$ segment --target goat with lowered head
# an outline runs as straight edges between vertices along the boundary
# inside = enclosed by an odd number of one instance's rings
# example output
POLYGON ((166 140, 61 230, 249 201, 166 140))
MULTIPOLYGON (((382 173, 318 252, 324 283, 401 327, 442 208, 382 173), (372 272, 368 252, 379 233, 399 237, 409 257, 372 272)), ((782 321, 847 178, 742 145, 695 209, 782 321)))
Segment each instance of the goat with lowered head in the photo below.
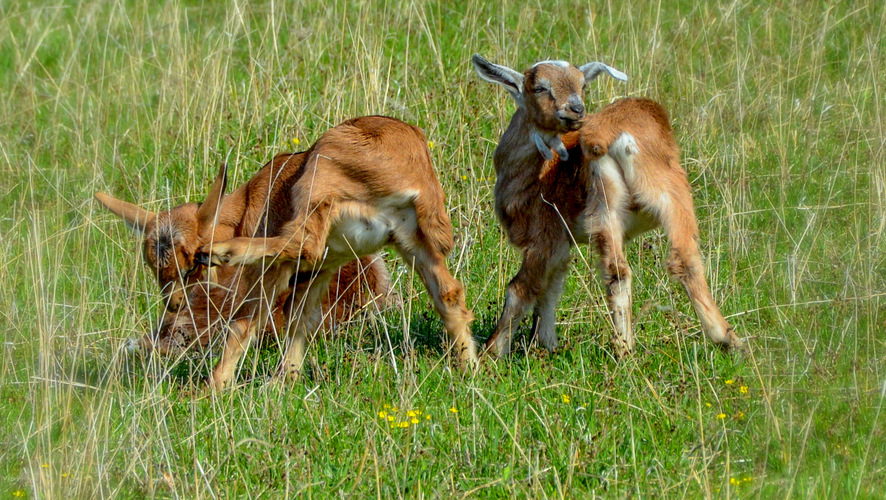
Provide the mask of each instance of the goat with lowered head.
MULTIPOLYGON (((198 249, 205 244, 238 236, 272 235, 277 233, 291 212, 289 190, 302 173, 306 152, 278 154, 243 185, 226 195, 227 169, 222 165, 205 200, 201 203, 186 203, 161 212, 154 212, 100 192, 94 196, 107 209, 124 220, 126 224, 142 236, 143 259, 157 279, 165 307, 165 313, 159 330, 139 340, 136 345, 151 350, 170 352, 208 342, 209 325, 232 322, 235 316, 241 319, 253 313, 241 307, 250 289, 254 288, 258 278, 234 268, 219 268, 209 271, 195 259, 198 249)), ((346 263, 334 279, 323 302, 323 314, 339 322, 347 319, 353 311, 378 298, 385 300, 390 294, 389 275, 382 261, 373 255, 346 263)), ((282 311, 278 305, 271 315, 279 319, 282 311)))
MULTIPOLYGON (((274 237, 237 237, 203 246, 197 261, 215 265, 247 266, 261 271, 263 286, 259 291, 271 302, 289 288, 292 277, 299 278, 287 303, 291 320, 277 379, 299 378, 302 369, 307 341, 313 335, 321 320, 321 300, 336 270, 348 261, 375 253, 385 246, 394 246, 408 266, 417 270, 449 335, 454 354, 465 368, 476 363, 477 357, 470 329, 473 316, 466 306, 463 286, 451 275, 446 265, 446 257, 454 245, 451 222, 445 204, 444 194, 433 168, 426 138, 421 130, 396 119, 378 116, 369 116, 346 121, 325 133, 310 149, 301 174, 288 193, 291 209, 280 231, 274 237)), ((257 333, 254 328, 231 328, 220 362, 214 370, 210 384, 222 388, 231 378, 245 348, 257 333)))
POLYGON ((590 242, 600 254, 600 275, 605 285, 611 320, 614 328, 613 349, 618 358, 628 354, 635 345, 631 317, 631 271, 624 254, 624 242, 645 231, 662 225, 672 245, 667 263, 668 272, 683 285, 707 335, 717 345, 736 348, 742 344, 712 298, 704 273, 704 267, 698 244, 698 229, 688 177, 679 162, 679 150, 666 112, 657 102, 642 98, 623 98, 593 114, 586 114, 581 94, 587 84, 604 72, 619 80, 628 80, 625 74, 598 61, 577 68, 565 61, 541 61, 523 72, 492 63, 475 53, 471 62, 480 77, 507 89, 518 106, 493 155, 496 171, 495 210, 510 241, 524 253, 521 269, 508 285, 503 311, 493 334, 487 342, 487 349, 498 356, 511 351, 511 332, 531 309, 534 314, 534 331, 541 345, 553 351, 558 344, 555 328, 555 311, 568 268, 573 241, 590 242))

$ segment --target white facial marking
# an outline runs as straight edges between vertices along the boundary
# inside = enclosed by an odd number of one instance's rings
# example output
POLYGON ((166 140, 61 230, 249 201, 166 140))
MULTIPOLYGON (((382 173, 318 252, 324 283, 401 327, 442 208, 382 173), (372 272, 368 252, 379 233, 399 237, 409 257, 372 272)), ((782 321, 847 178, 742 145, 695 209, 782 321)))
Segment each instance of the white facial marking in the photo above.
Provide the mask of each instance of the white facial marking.
POLYGON ((573 65, 568 62, 560 60, 544 60, 535 63, 532 67, 533 68, 543 64, 548 64, 563 68, 567 68, 573 65))

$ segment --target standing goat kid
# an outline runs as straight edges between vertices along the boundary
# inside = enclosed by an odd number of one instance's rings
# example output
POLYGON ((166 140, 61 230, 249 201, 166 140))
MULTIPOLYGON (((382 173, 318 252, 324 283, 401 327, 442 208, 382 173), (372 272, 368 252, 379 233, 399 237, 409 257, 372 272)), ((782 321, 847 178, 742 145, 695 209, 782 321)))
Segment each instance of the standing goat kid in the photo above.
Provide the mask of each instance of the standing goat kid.
MULTIPOLYGON (((420 129, 391 118, 371 116, 350 120, 329 130, 309 150, 303 173, 294 183, 290 192, 291 216, 276 237, 260 238, 239 237, 204 246, 198 260, 208 264, 259 266, 263 270, 264 295, 271 304, 278 294, 289 289, 290 277, 307 275, 311 279, 299 280, 288 302, 291 322, 277 378, 294 378, 300 375, 305 354, 305 344, 321 322, 320 302, 334 272, 345 262, 373 253, 388 245, 394 245, 408 266, 417 269, 449 334, 454 352, 463 365, 473 365, 477 358, 469 326, 473 316, 466 306, 463 287, 448 271, 444 260, 453 247, 452 227, 444 202, 444 194, 433 168, 425 136, 420 129)), ((222 387, 231 379, 246 347, 255 335, 255 328, 234 328, 229 334, 222 357, 212 376, 211 386, 222 387)))
POLYGON ((567 273, 573 241, 590 242, 600 254, 600 269, 614 328, 613 345, 616 356, 623 357, 634 348, 631 314, 631 270, 624 256, 624 242, 641 233, 662 225, 672 245, 666 269, 683 285, 708 337, 716 344, 726 347, 738 347, 742 343, 722 316, 709 291, 698 246, 698 229, 687 175, 679 163, 679 151, 665 109, 650 99, 630 98, 617 101, 595 114, 586 115, 581 93, 587 84, 604 72, 617 79, 626 80, 625 74, 597 61, 577 68, 564 61, 541 61, 522 73, 493 63, 475 54, 472 60, 479 77, 508 89, 518 106, 493 155, 496 170, 495 209, 509 240, 523 252, 522 267, 508 285, 504 309, 486 348, 498 356, 511 351, 511 333, 531 308, 534 312, 534 330, 543 347, 556 350, 555 311, 567 273))

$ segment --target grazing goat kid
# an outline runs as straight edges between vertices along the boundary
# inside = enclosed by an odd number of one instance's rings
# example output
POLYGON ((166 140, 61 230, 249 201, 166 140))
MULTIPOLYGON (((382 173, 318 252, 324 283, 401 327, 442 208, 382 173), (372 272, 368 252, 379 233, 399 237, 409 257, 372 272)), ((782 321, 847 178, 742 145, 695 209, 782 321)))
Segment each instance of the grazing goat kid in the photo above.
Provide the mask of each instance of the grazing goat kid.
MULTIPOLYGON (((162 212, 156 213, 102 193, 96 193, 97 200, 143 236, 143 255, 145 262, 157 278, 168 314, 176 312, 186 303, 187 290, 199 285, 204 288, 211 274, 234 275, 234 270, 219 269, 209 274, 194 258, 199 248, 212 242, 239 236, 274 235, 288 218, 292 209, 289 203, 289 192, 298 176, 302 173, 306 153, 280 154, 262 168, 248 181, 226 196, 226 168, 222 166, 205 201, 201 204, 187 203, 162 212)), ((373 296, 387 296, 390 292, 388 288, 389 277, 384 265, 364 266, 371 275, 366 281, 378 287, 370 290, 373 296)), ((346 317, 356 296, 349 295, 342 300, 337 300, 340 288, 330 288, 330 304, 333 309, 325 311, 335 317, 346 317)), ((343 271, 345 277, 357 276, 361 267, 357 261, 346 263, 343 271)), ((139 342, 139 346, 151 348, 157 340, 161 346, 169 345, 169 340, 146 337, 139 342)), ((192 307, 191 313, 199 314, 201 309, 192 307)))
MULTIPOLYGON (((256 266, 237 267, 229 266, 218 266, 214 282, 200 281, 188 290, 186 306, 174 311, 166 311, 156 332, 151 339, 147 337, 142 341, 148 343, 147 347, 162 354, 179 354, 188 349, 203 349, 225 332, 229 324, 250 319, 256 311, 245 304, 256 281, 261 279, 261 269, 256 266)), ((374 294, 379 290, 383 292, 390 290, 389 277, 382 258, 375 256, 366 256, 347 264, 336 273, 322 304, 325 317, 325 326, 332 331, 359 310, 373 303, 383 306, 392 298, 374 294)), ((287 299, 292 295, 290 290, 278 295, 272 309, 270 320, 261 333, 266 334, 286 331, 287 318, 284 311, 287 299)))
MULTIPOLYGON (((204 246, 200 259, 207 264, 263 266, 264 297, 272 304, 281 291, 288 290, 290 278, 297 273, 311 276, 310 280, 300 280, 288 302, 288 315, 293 319, 276 379, 299 377, 305 354, 305 344, 320 322, 320 301, 335 270, 347 261, 376 252, 387 245, 394 245, 409 266, 416 268, 429 293, 449 335, 455 354, 463 365, 473 365, 477 360, 469 325, 473 318, 465 303, 463 287, 447 270, 445 259, 453 246, 452 226, 444 202, 444 194, 434 171, 424 134, 417 128, 391 118, 372 116, 350 120, 329 130, 309 149, 304 172, 295 182, 291 191, 291 218, 276 237, 256 238, 239 237, 204 246)), ((223 387, 232 377, 245 349, 257 332, 252 325, 235 323, 231 328, 221 360, 212 374, 211 385, 215 388, 223 387)))
POLYGON ((623 252, 624 241, 661 224, 672 243, 667 269, 683 285, 708 337, 716 344, 726 347, 742 345, 740 340, 722 316, 709 291, 698 246, 698 229, 687 175, 679 163, 679 151, 665 110, 653 100, 636 98, 621 99, 595 114, 586 115, 581 95, 586 84, 604 72, 617 79, 626 80, 625 74, 597 61, 577 68, 564 61, 541 61, 522 73, 490 62, 475 53, 472 63, 481 78, 506 87, 519 106, 493 155, 496 171, 495 210, 511 242, 523 252, 522 266, 508 286, 502 315, 486 346, 493 354, 502 355, 511 350, 511 333, 530 309, 534 310, 534 329, 541 344, 550 350, 556 349, 555 310, 568 268, 573 240, 590 242, 600 254, 600 267, 614 328, 613 347, 618 357, 628 354, 634 346, 631 318, 631 271, 623 252))

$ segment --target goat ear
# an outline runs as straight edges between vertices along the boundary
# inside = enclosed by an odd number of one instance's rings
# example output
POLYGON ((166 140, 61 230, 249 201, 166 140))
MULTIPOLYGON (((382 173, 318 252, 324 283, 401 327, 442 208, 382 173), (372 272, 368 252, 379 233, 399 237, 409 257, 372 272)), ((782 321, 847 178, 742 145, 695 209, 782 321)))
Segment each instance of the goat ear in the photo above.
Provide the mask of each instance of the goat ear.
POLYGON ((472 55, 472 62, 475 70, 480 77, 489 82, 499 84, 506 88, 518 104, 522 102, 524 78, 523 74, 510 68, 504 66, 493 64, 478 54, 472 55))
POLYGON ((103 206, 116 215, 122 218, 131 229, 139 233, 143 233, 147 225, 156 220, 157 214, 127 202, 112 197, 104 193, 98 192, 94 196, 103 206))
POLYGON ((207 229, 211 229, 214 225, 215 218, 225 194, 227 181, 226 170, 226 165, 222 163, 220 170, 215 179, 206 198, 197 211, 198 228, 202 232, 207 229))
POLYGON ((580 71, 584 74, 585 82, 589 82, 593 80, 603 72, 607 73, 612 77, 618 80, 624 81, 628 81, 628 78, 626 74, 601 62, 592 62, 579 67, 580 71))

